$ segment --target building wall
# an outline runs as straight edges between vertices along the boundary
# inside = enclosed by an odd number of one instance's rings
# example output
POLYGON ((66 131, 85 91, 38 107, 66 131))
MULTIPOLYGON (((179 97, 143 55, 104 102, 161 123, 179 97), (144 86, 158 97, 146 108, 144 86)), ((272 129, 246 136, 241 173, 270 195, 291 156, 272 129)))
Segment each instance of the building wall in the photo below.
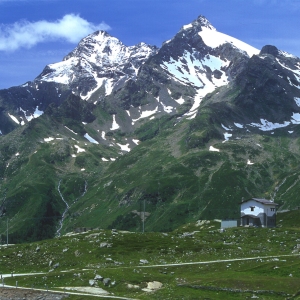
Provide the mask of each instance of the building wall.
POLYGON ((253 200, 251 200, 241 204, 241 213, 245 214, 246 215, 253 215, 257 216, 264 213, 264 205, 261 203, 257 202, 253 200), (252 212, 251 207, 254 207, 254 209, 252 212))
POLYGON ((246 226, 244 225, 255 226, 260 226, 275 227, 276 225, 276 205, 265 205, 259 202, 257 202, 253 200, 250 200, 246 202, 241 204, 241 217, 245 216, 243 219, 242 217, 241 225, 246 226), (250 217, 246 217, 246 216, 247 215, 252 215, 258 217, 258 219, 255 219, 250 217), (252 207, 253 209, 250 208, 252 207))
POLYGON ((237 227, 237 220, 222 220, 221 223, 221 228, 224 228, 222 229, 226 228, 237 227))

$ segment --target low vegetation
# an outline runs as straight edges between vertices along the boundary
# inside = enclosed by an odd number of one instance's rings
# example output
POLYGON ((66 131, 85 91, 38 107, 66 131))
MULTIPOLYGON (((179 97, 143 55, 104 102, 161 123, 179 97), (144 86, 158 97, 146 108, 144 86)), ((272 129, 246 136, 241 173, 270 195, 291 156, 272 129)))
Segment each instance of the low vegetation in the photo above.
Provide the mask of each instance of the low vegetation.
MULTIPOLYGON (((103 289, 108 295, 134 299, 300 299, 299 283, 300 277, 300 238, 299 222, 300 210, 278 214, 278 228, 245 228, 241 227, 231 228, 221 231, 219 221, 199 221, 182 226, 171 232, 136 232, 96 229, 80 233, 70 233, 55 239, 32 243, 1 246, 0 270, 2 274, 10 274, 4 280, 5 284, 15 286, 17 281, 19 286, 25 287, 58 290, 68 292, 70 287, 75 292, 79 292, 81 288, 94 287, 94 292, 103 289), (17 273, 29 273, 26 275, 17 277, 17 273)), ((88 296, 74 296, 70 295, 69 299, 88 299, 88 296)))

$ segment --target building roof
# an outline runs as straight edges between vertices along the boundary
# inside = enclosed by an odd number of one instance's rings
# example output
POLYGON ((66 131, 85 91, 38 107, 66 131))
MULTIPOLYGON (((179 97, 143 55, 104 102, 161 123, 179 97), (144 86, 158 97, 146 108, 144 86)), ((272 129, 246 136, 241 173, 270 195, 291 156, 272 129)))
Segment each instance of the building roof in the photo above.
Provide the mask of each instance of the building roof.
POLYGON ((244 203, 253 200, 251 201, 255 201, 261 203, 265 205, 279 205, 270 200, 257 198, 250 198, 252 199, 245 200, 240 203, 244 203))

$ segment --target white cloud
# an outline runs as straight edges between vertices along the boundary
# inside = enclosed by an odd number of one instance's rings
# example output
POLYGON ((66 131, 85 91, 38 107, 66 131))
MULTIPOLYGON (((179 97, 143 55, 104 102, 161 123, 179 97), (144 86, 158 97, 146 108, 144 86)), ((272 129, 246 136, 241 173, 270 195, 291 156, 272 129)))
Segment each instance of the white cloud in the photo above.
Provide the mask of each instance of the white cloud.
POLYGON ((30 22, 25 20, 7 25, 0 25, 0 50, 5 51, 13 51, 23 47, 30 48, 41 42, 61 39, 73 43, 78 43, 80 39, 97 30, 109 30, 111 27, 103 22, 97 25, 89 22, 78 15, 72 14, 67 14, 61 19, 51 22, 45 20, 34 22, 30 22))

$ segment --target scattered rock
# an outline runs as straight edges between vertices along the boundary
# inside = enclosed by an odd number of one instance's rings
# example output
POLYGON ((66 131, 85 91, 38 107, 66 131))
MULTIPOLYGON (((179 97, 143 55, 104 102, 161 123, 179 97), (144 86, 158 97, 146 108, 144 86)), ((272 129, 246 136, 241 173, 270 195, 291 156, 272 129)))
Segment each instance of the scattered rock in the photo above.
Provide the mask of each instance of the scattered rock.
POLYGON ((127 287, 131 289, 138 289, 141 288, 137 285, 127 284, 127 287))
POLYGON ((109 248, 112 247, 112 244, 106 242, 102 242, 101 244, 100 242, 100 248, 104 248, 105 247, 109 248))
POLYGON ((110 284, 111 280, 110 278, 104 278, 103 280, 103 284, 106 286, 108 286, 110 284))
POLYGON ((145 259, 140 259, 140 264, 148 264, 149 262, 145 259))
POLYGON ((63 289, 67 290, 80 292, 84 293, 88 293, 96 295, 109 295, 109 292, 102 289, 103 288, 95 287, 64 287, 63 289))
POLYGON ((187 237, 193 237, 194 233, 195 232, 185 232, 180 236, 178 236, 182 238, 187 237))
POLYGON ((58 268, 60 264, 58 263, 54 264, 53 267, 54 269, 58 268))
POLYGON ((77 250, 74 252, 75 256, 75 257, 79 257, 81 254, 79 250, 77 250))
POLYGON ((148 292, 152 292, 157 290, 161 288, 163 285, 162 283, 157 281, 152 281, 154 282, 148 282, 147 284, 147 288, 141 289, 144 291, 148 292))
POLYGON ((95 286, 97 281, 93 279, 90 279, 89 282, 90 287, 91 286, 95 286))
POLYGON ((40 247, 38 246, 37 245, 36 252, 39 252, 40 251, 40 247))
POLYGON ((209 224, 211 222, 208 220, 199 220, 196 222, 196 226, 201 226, 205 224, 209 224))
POLYGON ((101 281, 103 280, 103 277, 100 275, 95 275, 94 280, 101 281))

